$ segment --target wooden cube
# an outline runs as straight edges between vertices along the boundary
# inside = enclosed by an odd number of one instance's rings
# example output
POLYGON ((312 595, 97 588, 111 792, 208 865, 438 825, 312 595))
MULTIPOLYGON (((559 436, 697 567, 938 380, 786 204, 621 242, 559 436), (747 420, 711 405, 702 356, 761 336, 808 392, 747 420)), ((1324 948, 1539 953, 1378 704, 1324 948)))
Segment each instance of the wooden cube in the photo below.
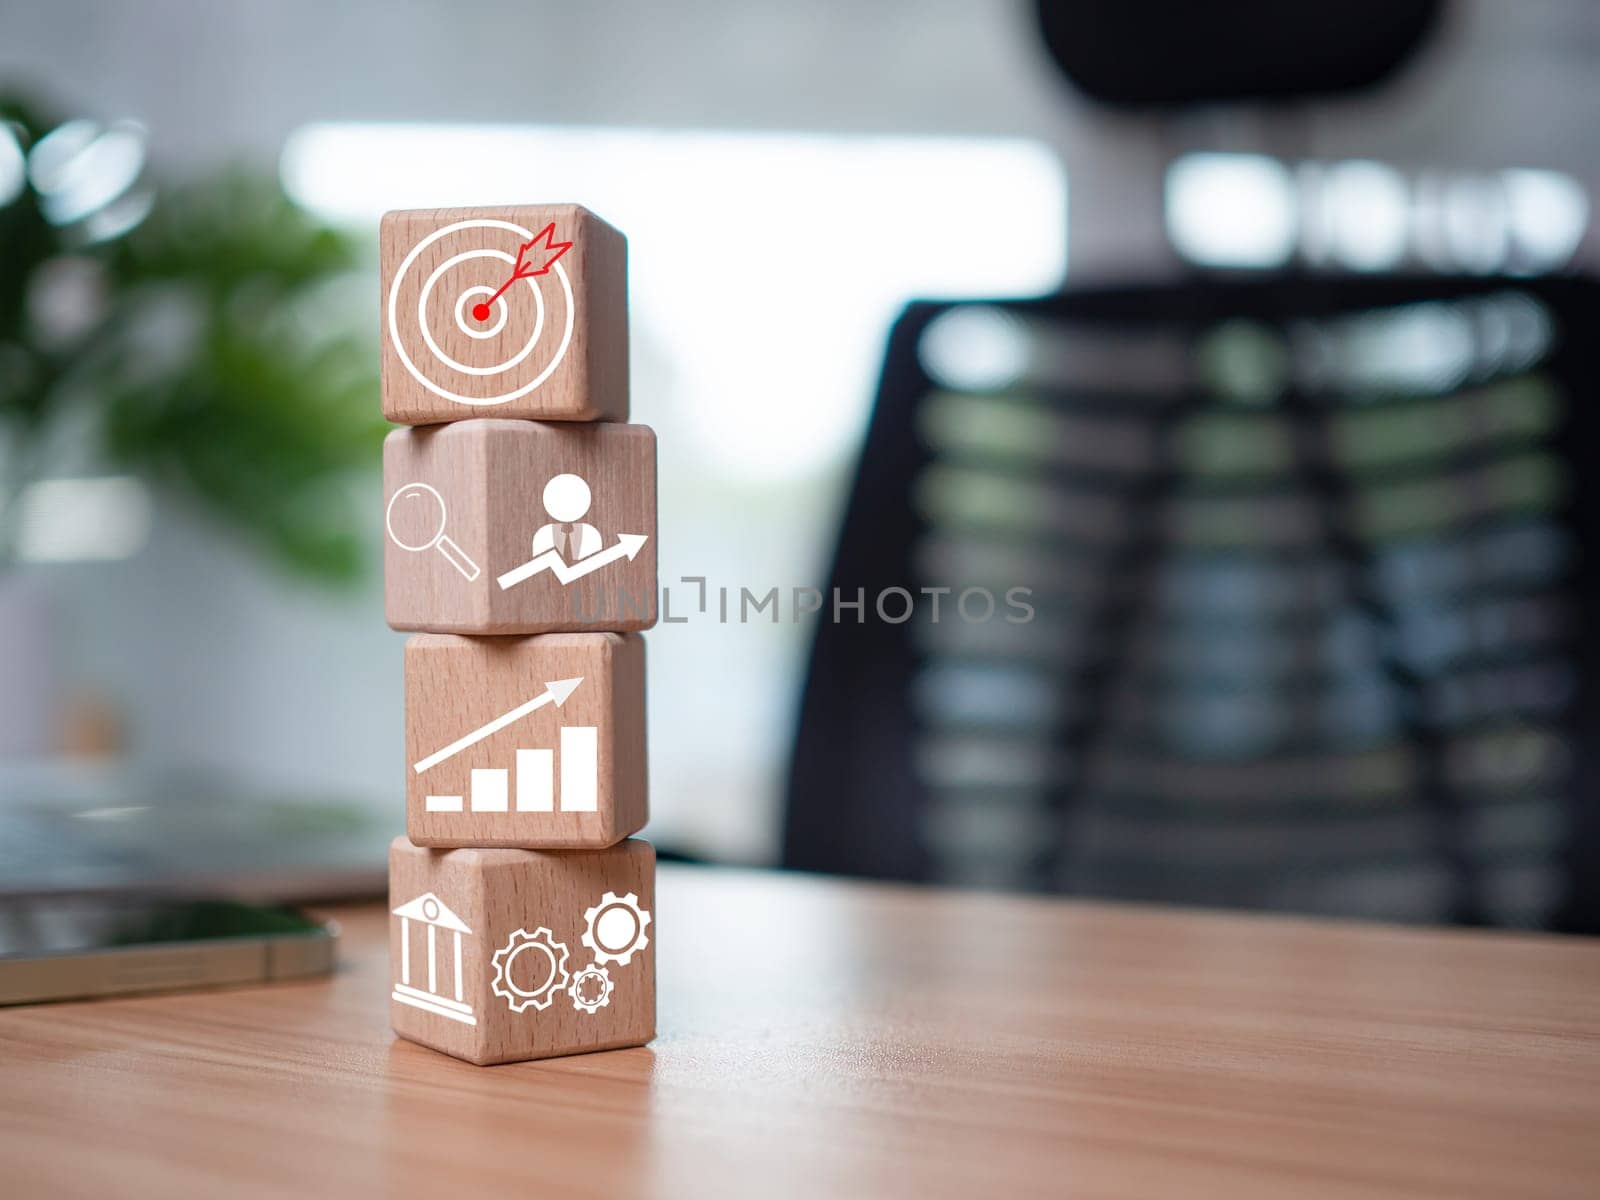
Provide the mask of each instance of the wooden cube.
POLYGON ((637 634, 589 633, 489 639, 426 634, 411 638, 405 647, 406 775, 407 833, 413 844, 428 847, 516 847, 534 849, 596 849, 611 846, 641 829, 648 818, 645 716, 645 660, 643 639, 637 634))
POLYGON ((628 419, 627 242, 621 233, 579 205, 565 205, 402 211, 386 213, 379 228, 382 295, 382 401, 385 418, 401 424, 429 424, 489 415, 544 420, 588 421, 628 419))
POLYGON ((648 843, 633 839, 599 851, 553 852, 495 849, 426 850, 399 838, 392 843, 389 857, 392 1028, 400 1036, 481 1066, 641 1045, 655 1035, 654 851, 648 843))
POLYGON ((389 624, 399 630, 488 634, 519 634, 589 630, 638 631, 655 624, 657 605, 655 434, 643 425, 549 423, 490 419, 392 431, 384 446, 386 611, 389 624))

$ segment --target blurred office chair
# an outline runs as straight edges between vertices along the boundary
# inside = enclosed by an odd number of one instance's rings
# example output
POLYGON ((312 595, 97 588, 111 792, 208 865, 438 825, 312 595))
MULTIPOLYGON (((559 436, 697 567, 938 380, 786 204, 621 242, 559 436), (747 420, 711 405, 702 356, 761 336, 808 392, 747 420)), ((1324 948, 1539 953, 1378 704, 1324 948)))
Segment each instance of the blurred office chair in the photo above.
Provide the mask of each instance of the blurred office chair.
MULTIPOLYGON (((1198 277, 1171 285, 1071 291, 1042 300, 913 305, 895 326, 830 579, 838 595, 867 605, 818 624, 792 763, 784 846, 786 866, 871 876, 1412 920, 1600 929, 1600 824, 1589 802, 1598 666, 1582 617, 1595 599, 1593 446, 1600 286, 1577 278, 1338 277, 1293 273, 1251 280, 1198 277), (912 620, 883 620, 904 610, 898 587, 919 597, 912 620)), ((1258 93, 1236 72, 1227 89, 1258 93)))
POLYGON ((914 305, 895 327, 829 584, 867 609, 818 626, 793 760, 784 859, 796 868, 1139 898, 1440 920, 1545 923, 1564 900, 1566 925, 1591 920, 1595 817, 1586 804, 1597 666, 1582 616, 1595 603, 1593 474, 1600 286, 1579 279, 1299 279, 1069 293, 1038 301, 914 305), (949 587, 936 623, 925 595, 913 620, 890 624, 873 611, 875 597, 895 588, 949 587), (1031 621, 1004 600, 1017 586, 1030 588, 1031 621))

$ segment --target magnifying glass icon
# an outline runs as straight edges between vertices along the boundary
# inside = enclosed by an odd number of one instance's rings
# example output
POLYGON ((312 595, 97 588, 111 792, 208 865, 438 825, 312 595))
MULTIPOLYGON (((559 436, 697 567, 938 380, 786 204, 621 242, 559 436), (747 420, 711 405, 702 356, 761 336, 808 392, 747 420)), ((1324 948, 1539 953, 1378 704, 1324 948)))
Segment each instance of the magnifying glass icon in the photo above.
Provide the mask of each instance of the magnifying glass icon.
POLYGON ((386 509, 386 525, 389 538, 398 547, 406 551, 421 552, 434 548, 470 583, 480 575, 480 568, 445 532, 447 512, 443 496, 431 486, 419 482, 404 485, 394 493, 386 509))

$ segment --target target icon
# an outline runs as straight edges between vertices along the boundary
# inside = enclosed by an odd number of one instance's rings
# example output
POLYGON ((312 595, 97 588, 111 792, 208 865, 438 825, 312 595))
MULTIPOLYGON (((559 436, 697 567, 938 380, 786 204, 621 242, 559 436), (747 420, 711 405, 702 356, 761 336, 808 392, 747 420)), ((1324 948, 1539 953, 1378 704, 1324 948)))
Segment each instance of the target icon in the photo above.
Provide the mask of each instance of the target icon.
POLYGON ((394 274, 387 301, 387 332, 400 363, 421 386, 448 401, 475 406, 506 404, 536 390, 557 370, 569 349, 576 319, 572 284, 560 258, 572 244, 555 240, 554 222, 535 232, 511 221, 477 217, 435 229, 411 248, 394 274))

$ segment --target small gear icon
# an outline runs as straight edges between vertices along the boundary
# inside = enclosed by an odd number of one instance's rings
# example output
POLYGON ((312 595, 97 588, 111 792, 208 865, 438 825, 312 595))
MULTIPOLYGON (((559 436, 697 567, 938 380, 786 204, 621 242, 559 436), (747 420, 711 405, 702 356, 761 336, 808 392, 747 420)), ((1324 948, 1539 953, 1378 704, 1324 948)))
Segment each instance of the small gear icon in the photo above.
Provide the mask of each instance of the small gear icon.
POLYGON ((576 1008, 591 1014, 608 1005, 614 988, 614 984, 606 967, 596 964, 585 967, 575 975, 567 992, 576 1008))
POLYGON ((548 1008, 557 992, 567 988, 570 978, 565 968, 568 956, 568 946, 556 941, 548 928, 542 927, 531 933, 522 928, 513 933, 504 947, 493 955, 495 972, 491 987, 493 992, 507 1000, 511 1011, 521 1013, 531 1006, 540 1010, 548 1008), (522 986, 513 975, 517 959, 526 954, 533 954, 528 968, 518 974, 534 981, 531 988, 522 986))
POLYGON ((596 905, 585 911, 586 928, 581 938, 582 944, 593 951, 597 965, 613 962, 627 966, 635 952, 650 944, 645 928, 652 922, 651 914, 640 907, 636 894, 631 892, 620 897, 608 890, 596 905))

